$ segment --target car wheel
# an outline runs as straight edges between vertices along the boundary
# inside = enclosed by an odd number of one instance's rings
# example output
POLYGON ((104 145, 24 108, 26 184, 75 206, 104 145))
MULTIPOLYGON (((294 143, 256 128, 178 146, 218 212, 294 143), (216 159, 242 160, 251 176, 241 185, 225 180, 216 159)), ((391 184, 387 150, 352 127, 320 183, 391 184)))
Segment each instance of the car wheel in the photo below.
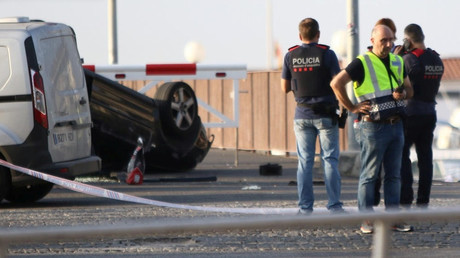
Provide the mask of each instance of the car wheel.
POLYGON ((160 113, 161 122, 164 133, 174 137, 185 138, 192 136, 195 138, 200 128, 200 120, 198 114, 198 103, 193 89, 187 84, 183 82, 169 82, 160 86, 155 95, 155 100, 158 104, 160 113))
POLYGON ((10 190, 9 194, 4 198, 13 203, 25 203, 34 202, 39 200, 46 196, 53 188, 54 184, 47 182, 43 181, 43 183, 24 186, 17 187, 13 186, 10 190))
POLYGON ((0 169, 0 202, 4 199, 10 190, 11 186, 11 174, 9 169, 5 167, 1 166, 0 169))

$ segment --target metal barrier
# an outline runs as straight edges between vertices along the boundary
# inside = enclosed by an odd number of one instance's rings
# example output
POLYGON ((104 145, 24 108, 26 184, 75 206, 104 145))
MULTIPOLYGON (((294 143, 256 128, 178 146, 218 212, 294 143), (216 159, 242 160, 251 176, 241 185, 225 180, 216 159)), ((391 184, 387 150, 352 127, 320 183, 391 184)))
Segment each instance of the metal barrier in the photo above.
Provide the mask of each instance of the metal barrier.
POLYGON ((266 229, 279 229, 298 228, 307 226, 330 225, 341 225, 353 223, 359 223, 365 220, 374 221, 374 228, 372 258, 387 257, 390 243, 390 225, 400 221, 456 221, 460 220, 460 206, 455 208, 418 210, 414 211, 384 212, 345 214, 298 216, 261 216, 222 218, 209 219, 203 220, 199 219, 182 221, 164 222, 155 222, 147 225, 145 222, 141 224, 121 225, 114 226, 110 225, 82 226, 78 227, 30 228, 0 231, 0 258, 7 257, 9 245, 15 243, 48 243, 53 242, 102 238, 151 236, 153 234, 166 234, 208 232, 221 232, 229 230, 266 229))
POLYGON ((246 65, 211 65, 190 63, 188 64, 157 64, 135 65, 84 65, 83 67, 112 80, 119 81, 127 80, 125 81, 148 80, 149 82, 138 91, 143 94, 157 85, 160 81, 166 82, 174 80, 196 80, 205 79, 210 80, 214 79, 227 80, 229 79, 233 81, 233 119, 229 118, 197 97, 198 104, 206 110, 220 119, 222 123, 203 123, 208 128, 238 128, 239 124, 239 79, 246 79, 247 73, 246 65))

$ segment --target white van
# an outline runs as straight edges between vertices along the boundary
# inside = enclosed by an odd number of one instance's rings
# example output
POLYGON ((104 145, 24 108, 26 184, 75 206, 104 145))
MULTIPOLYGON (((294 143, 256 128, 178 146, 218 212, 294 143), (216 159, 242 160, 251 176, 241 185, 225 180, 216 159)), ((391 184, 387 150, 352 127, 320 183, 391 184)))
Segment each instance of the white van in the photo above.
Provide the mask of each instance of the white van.
MULTIPOLYGON (((99 157, 92 155, 91 136, 91 119, 88 95, 85 78, 76 44, 75 32, 68 26, 62 24, 31 21, 27 17, 0 18, 0 157, 11 163, 66 178, 73 178, 77 175, 100 171, 101 161, 99 157)), ((53 185, 0 166, 0 201, 4 198, 13 202, 28 202, 40 199, 51 190, 53 185)))

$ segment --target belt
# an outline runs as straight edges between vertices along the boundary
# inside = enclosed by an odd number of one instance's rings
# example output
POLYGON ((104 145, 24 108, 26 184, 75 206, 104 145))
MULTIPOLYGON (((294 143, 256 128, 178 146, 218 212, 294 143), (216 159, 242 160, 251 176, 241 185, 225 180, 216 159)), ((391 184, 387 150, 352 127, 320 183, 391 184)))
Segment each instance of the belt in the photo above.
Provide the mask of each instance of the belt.
POLYGON ((401 119, 401 117, 399 116, 392 116, 386 119, 382 120, 374 120, 372 119, 368 116, 363 116, 362 119, 363 121, 377 123, 391 124, 392 125, 398 123, 401 119))

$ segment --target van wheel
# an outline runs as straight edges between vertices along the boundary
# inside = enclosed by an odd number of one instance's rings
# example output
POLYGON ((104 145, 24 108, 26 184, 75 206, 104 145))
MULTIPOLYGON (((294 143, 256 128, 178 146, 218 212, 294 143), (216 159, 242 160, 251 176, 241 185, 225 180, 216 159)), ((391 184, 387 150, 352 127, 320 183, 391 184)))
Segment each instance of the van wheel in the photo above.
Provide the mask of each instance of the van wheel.
POLYGON ((43 182, 43 183, 31 185, 16 187, 12 187, 9 194, 4 198, 13 203, 28 203, 37 201, 41 199, 47 195, 53 188, 54 184, 47 182, 43 182))
POLYGON ((169 134, 175 137, 185 138, 190 136, 195 137, 199 130, 200 126, 200 120, 198 114, 198 103, 193 89, 187 84, 183 82, 169 82, 160 86, 154 97, 159 106, 161 123, 165 134, 169 134))
POLYGON ((11 174, 9 169, 5 167, 1 166, 0 169, 0 202, 5 198, 10 190, 11 186, 11 174))

